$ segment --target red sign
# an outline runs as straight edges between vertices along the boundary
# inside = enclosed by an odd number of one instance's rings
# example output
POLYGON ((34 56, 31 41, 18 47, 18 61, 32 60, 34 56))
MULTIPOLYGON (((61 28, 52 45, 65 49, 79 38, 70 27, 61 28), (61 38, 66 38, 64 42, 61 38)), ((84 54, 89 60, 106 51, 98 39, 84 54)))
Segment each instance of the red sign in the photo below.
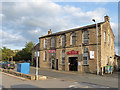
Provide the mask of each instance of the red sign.
POLYGON ((57 51, 55 50, 48 50, 48 53, 55 53, 57 51))
POLYGON ((79 51, 72 50, 68 52, 67 51, 67 55, 78 55, 79 53, 79 51))

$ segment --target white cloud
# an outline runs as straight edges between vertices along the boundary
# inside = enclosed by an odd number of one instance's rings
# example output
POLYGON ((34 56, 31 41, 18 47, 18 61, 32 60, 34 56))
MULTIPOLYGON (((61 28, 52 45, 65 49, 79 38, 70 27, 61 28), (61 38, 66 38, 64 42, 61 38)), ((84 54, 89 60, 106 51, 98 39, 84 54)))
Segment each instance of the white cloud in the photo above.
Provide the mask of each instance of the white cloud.
POLYGON ((20 45, 22 45, 28 40, 24 40, 26 39, 22 37, 22 36, 14 34, 10 34, 12 33, 2 31, 2 35, 1 42, 2 40, 2 45, 5 46, 9 47, 9 45, 13 47, 17 47, 18 48, 22 46, 20 45))
POLYGON ((25 42, 28 41, 32 40, 36 43, 41 35, 43 35, 47 34, 48 30, 51 28, 53 32, 57 32, 61 30, 65 30, 66 29, 80 26, 86 24, 90 24, 92 23, 91 19, 93 18, 97 20, 98 21, 103 21, 104 16, 107 11, 105 8, 97 8, 92 11, 88 11, 86 12, 84 11, 80 8, 67 5, 68 6, 61 6, 55 3, 50 1, 46 3, 45 1, 43 2, 37 1, 39 2, 26 2, 16 3, 18 2, 10 3, 3 3, 3 16, 4 14, 3 21, 3 38, 3 44, 8 46, 10 45, 14 47, 14 46, 19 44, 19 41, 23 42, 19 45, 19 46, 23 47, 25 42))

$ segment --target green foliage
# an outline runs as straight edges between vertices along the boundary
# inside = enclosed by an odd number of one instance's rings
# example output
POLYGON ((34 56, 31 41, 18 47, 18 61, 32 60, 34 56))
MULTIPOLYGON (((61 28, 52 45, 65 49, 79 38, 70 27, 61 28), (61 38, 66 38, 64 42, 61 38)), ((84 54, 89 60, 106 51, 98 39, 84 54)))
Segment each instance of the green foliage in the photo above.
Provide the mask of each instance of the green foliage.
POLYGON ((23 60, 28 61, 26 60, 31 60, 32 56, 32 49, 35 44, 31 41, 25 44, 25 48, 24 48, 18 52, 16 54, 14 58, 13 56, 14 60, 20 61, 18 60, 23 60))
POLYGON ((14 51, 5 47, 1 48, 0 50, 2 53, 2 60, 8 60, 9 61, 12 55, 13 56, 16 54, 13 52, 14 51))

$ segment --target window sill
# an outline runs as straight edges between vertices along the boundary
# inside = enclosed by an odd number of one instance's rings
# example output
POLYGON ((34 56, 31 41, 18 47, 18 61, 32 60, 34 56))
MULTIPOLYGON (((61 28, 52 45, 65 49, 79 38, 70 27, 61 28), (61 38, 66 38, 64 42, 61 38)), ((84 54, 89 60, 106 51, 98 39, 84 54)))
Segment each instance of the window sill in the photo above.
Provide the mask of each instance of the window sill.
POLYGON ((43 62, 48 62, 44 60, 43 60, 43 62))
POLYGON ((90 66, 87 64, 83 64, 83 66, 90 66))

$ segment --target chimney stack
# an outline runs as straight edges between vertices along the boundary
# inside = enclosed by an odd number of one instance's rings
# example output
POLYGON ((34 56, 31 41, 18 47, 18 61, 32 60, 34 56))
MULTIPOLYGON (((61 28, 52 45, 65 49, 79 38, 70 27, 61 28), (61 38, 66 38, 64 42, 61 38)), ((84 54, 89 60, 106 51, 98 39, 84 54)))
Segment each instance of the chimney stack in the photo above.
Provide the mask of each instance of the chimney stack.
POLYGON ((48 32, 48 34, 52 34, 51 28, 48 32))
POLYGON ((105 21, 105 22, 109 22, 109 16, 107 15, 104 17, 105 21))

